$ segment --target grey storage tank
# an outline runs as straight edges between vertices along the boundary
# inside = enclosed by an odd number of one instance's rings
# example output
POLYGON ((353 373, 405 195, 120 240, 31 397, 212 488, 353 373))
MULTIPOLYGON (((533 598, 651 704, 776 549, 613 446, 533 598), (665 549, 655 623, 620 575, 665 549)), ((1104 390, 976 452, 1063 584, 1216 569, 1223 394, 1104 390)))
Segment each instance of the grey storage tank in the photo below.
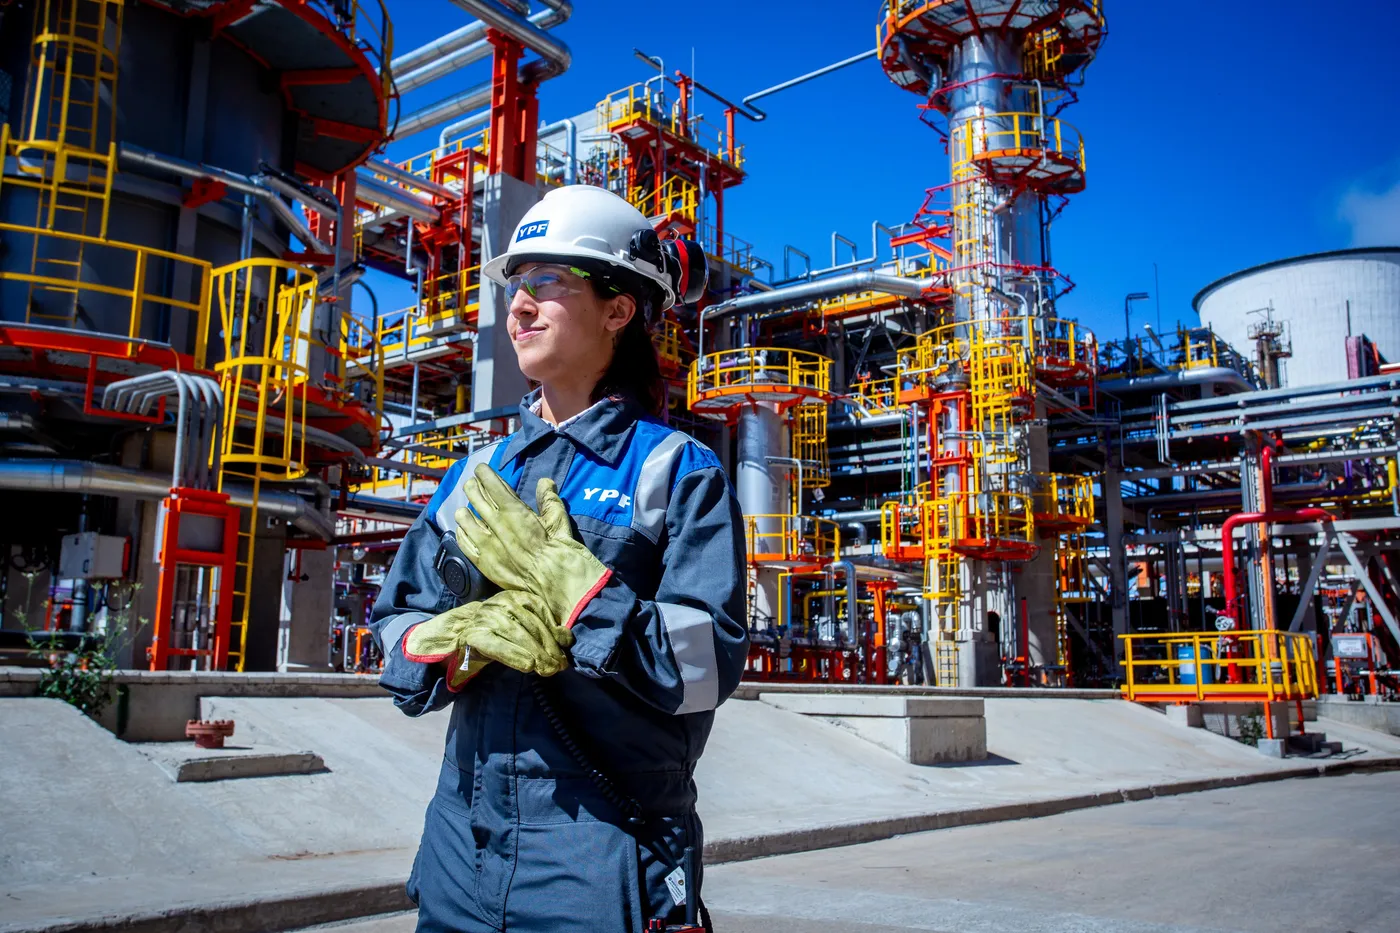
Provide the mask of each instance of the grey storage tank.
POLYGON ((1276 341, 1292 355, 1279 361, 1281 385, 1294 387, 1346 380, 1348 374, 1345 337, 1366 335, 1389 362, 1400 361, 1400 246, 1348 249, 1284 259, 1236 272, 1203 288, 1192 301, 1201 321, 1244 354, 1255 358, 1259 340, 1279 331, 1276 341))

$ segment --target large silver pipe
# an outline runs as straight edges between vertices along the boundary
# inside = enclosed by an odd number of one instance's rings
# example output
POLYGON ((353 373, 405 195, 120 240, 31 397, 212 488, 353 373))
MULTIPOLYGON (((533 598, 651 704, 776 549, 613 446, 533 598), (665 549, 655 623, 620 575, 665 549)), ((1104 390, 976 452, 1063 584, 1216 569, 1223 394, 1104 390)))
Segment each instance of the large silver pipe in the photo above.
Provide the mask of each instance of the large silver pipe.
MULTIPOLYGON (((170 492, 168 478, 160 474, 109 465, 69 460, 0 460, 0 488, 44 492, 87 494, 157 500, 166 498, 170 492)), ((330 540, 334 535, 334 524, 295 493, 264 488, 259 493, 258 506, 260 511, 286 519, 296 527, 322 540, 330 540)), ((252 487, 244 484, 226 484, 224 489, 233 504, 246 509, 252 505, 252 487)))
POLYGON ((477 127, 485 125, 490 122, 491 114, 490 108, 472 114, 462 120, 449 124, 442 129, 439 135, 439 156, 444 155, 448 142, 453 138, 477 127))
MULTIPOLYGON (((491 55, 493 51, 491 43, 484 38, 486 26, 478 22, 467 28, 477 37, 451 51, 427 60, 421 65, 405 72, 394 70, 394 82, 397 90, 402 93, 418 88, 462 69, 491 55)), ((528 22, 540 29, 547 29, 563 21, 557 10, 546 9, 529 17, 528 22)))
POLYGON ((808 302, 867 291, 873 291, 913 298, 919 298, 932 280, 908 278, 870 271, 862 271, 839 276, 741 296, 724 301, 705 310, 701 315, 697 355, 703 357, 704 322, 736 312, 758 313, 794 306, 808 302))
POLYGON ((350 493, 347 499, 346 505, 342 512, 371 518, 383 518, 395 521, 403 520, 412 521, 422 512, 424 505, 409 501, 391 500, 359 493, 350 493))
POLYGON ((848 620, 849 634, 852 645, 859 645, 859 623, 857 615, 858 600, 857 602, 858 587, 855 566, 850 560, 839 560, 829 566, 844 569, 846 581, 846 608, 848 620))
POLYGON ((1100 382, 1100 387, 1111 394, 1115 387, 1120 386, 1137 391, 1172 388, 1188 385, 1215 384, 1227 385, 1245 392, 1254 391, 1255 387, 1236 371, 1225 367, 1204 367, 1195 369, 1181 370, 1150 376, 1100 382))
POLYGON ((399 211, 425 224, 435 224, 441 219, 441 211, 431 203, 402 188, 374 177, 373 170, 361 166, 357 171, 357 198, 369 203, 399 211))
POLYGON ((395 139, 402 139, 421 131, 454 120, 464 114, 490 104, 492 95, 492 82, 484 82, 422 108, 401 118, 395 131, 395 139))
POLYGON ((849 418, 832 419, 828 426, 828 430, 856 430, 897 425, 907 420, 907 416, 903 412, 897 413, 887 413, 876 415, 862 415, 853 412, 849 418))
POLYGON ((872 49, 867 51, 778 84, 745 97, 741 102, 744 108, 752 110, 756 117, 744 112, 742 108, 736 108, 743 115, 756 122, 760 122, 768 117, 766 113, 753 105, 754 101, 840 69, 878 54, 879 49, 872 49))
MULTIPOLYGON (((390 68, 401 91, 403 86, 398 84, 400 76, 453 53, 460 49, 484 38, 486 34, 486 24, 474 20, 468 24, 401 55, 392 60, 390 68)), ((548 28, 567 19, 572 10, 572 4, 566 0, 544 0, 555 20, 541 25, 541 28, 548 28)), ((528 13, 528 0, 502 0, 511 8, 522 14, 528 13)))
POLYGON ((385 159, 371 159, 362 167, 376 175, 384 175, 406 187, 414 187, 442 198, 455 199, 459 196, 459 192, 426 178, 417 175, 385 159))
POLYGON ((258 197, 263 200, 296 237, 314 250, 324 253, 335 252, 332 248, 314 236, 306 225, 277 193, 257 179, 203 163, 195 163, 121 142, 119 149, 120 160, 130 166, 192 178, 212 178, 235 190, 258 197))
POLYGON ((494 0, 453 0, 456 4, 479 18, 483 23, 504 33, 539 55, 546 63, 544 70, 536 69, 531 73, 533 78, 540 81, 562 74, 571 65, 571 52, 568 46, 518 14, 501 6, 494 0))
POLYGON ((566 137, 566 163, 564 171, 564 184, 571 185, 576 182, 577 149, 578 137, 577 126, 574 120, 565 118, 550 124, 541 126, 537 133, 537 138, 541 139, 564 130, 566 137))

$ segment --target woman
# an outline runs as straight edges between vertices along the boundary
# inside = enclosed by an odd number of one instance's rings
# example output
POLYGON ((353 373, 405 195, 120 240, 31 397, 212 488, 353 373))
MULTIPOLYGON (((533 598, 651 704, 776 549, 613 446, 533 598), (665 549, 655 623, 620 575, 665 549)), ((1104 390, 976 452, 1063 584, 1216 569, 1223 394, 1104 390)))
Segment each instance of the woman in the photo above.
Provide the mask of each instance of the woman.
POLYGON ((520 221, 506 253, 486 264, 482 273, 505 288, 510 302, 509 331, 522 372, 539 387, 521 403, 521 430, 457 463, 405 538, 375 605, 372 625, 386 658, 382 682, 410 716, 453 704, 445 758, 409 886, 423 931, 638 931, 653 920, 680 921, 685 850, 702 851, 693 773, 713 722, 713 711, 736 687, 746 658, 743 521, 730 486, 713 452, 657 420, 666 398, 647 325, 694 285, 637 209, 601 188, 573 186, 551 191, 520 221), (435 568, 452 541, 500 592, 459 607, 435 568))

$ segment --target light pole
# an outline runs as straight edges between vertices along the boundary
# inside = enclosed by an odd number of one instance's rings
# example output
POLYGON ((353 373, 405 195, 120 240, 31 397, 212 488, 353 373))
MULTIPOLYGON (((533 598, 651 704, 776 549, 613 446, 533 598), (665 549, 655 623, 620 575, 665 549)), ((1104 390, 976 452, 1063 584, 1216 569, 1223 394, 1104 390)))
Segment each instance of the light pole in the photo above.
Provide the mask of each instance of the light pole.
POLYGON ((1126 295, 1124 301, 1125 329, 1124 351, 1125 355, 1125 367, 1131 368, 1131 357, 1132 333, 1130 324, 1131 302, 1139 300, 1146 300, 1150 296, 1144 292, 1134 292, 1126 295))
POLYGON ((1138 300, 1147 300, 1150 296, 1146 292, 1134 292, 1126 295, 1124 301, 1125 327, 1125 339, 1131 339, 1131 328, 1129 323, 1131 308, 1131 302, 1138 300))

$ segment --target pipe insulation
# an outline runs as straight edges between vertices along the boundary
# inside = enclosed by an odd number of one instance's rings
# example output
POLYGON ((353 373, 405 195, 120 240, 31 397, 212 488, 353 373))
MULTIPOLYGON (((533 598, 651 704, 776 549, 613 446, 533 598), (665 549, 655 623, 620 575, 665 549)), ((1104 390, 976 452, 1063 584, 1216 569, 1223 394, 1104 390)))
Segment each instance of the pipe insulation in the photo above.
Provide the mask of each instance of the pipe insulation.
MULTIPOLYGON (((110 465, 68 460, 0 460, 0 489, 98 495, 158 500, 165 499, 170 493, 169 478, 164 475, 110 465)), ((283 518, 299 529, 321 540, 329 541, 334 535, 334 522, 295 493, 264 488, 259 493, 258 507, 261 512, 283 518)), ((252 507, 252 486, 239 483, 224 485, 231 503, 243 508, 252 507)))

